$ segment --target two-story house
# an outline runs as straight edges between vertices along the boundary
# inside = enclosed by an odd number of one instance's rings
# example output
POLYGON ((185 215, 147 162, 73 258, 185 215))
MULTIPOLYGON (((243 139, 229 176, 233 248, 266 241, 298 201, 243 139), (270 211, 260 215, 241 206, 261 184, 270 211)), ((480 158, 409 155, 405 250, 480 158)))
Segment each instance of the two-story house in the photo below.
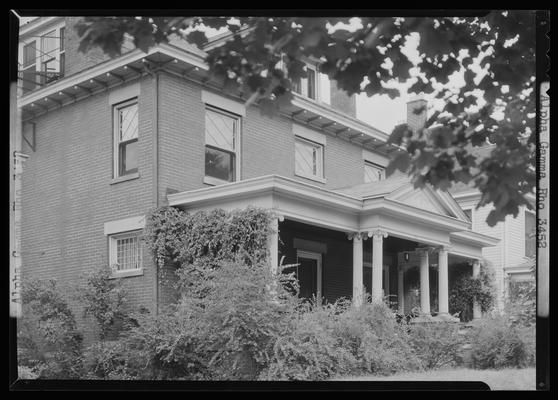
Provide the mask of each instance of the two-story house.
MULTIPOLYGON (((302 296, 316 296, 328 302, 346 296, 359 303, 367 290, 376 300, 388 295, 399 312, 409 312, 407 272, 414 268, 419 270, 420 308, 425 316, 436 310, 439 318, 448 318, 448 291, 453 270, 470 261, 477 269, 485 247, 494 246, 499 240, 471 229, 471 221, 450 193, 428 188, 414 189, 406 176, 396 175, 386 179, 384 173, 390 154, 399 149, 387 143, 388 134, 355 118, 355 99, 347 96, 312 65, 308 78, 300 81, 292 104, 273 118, 262 115, 257 105, 246 106, 243 97, 224 95, 217 83, 201 81, 208 71, 204 51, 179 40, 157 46, 146 52, 131 48, 113 60, 96 50, 84 55, 78 52, 79 39, 73 29, 77 18, 39 18, 21 27, 20 43, 21 93, 18 102, 22 117, 22 152, 28 156, 23 167, 21 248, 23 277, 46 278, 55 277, 62 282, 73 282, 97 265, 110 264, 116 277, 123 277, 132 303, 144 305, 153 312, 173 298, 172 290, 158 279, 157 266, 140 242, 147 212, 164 204, 190 211, 214 208, 233 209, 252 205, 274 210, 276 234, 268 241, 272 269, 283 259, 285 263, 298 263, 297 272, 302 296)), ((420 100, 409 103, 409 110, 421 105, 420 100)), ((416 123, 413 111, 409 123, 416 123)))

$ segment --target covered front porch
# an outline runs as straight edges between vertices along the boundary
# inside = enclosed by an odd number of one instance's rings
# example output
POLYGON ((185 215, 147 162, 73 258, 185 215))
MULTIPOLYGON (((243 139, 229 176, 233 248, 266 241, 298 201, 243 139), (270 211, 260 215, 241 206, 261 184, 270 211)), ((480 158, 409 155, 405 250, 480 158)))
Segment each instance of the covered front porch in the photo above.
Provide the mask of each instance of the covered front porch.
MULTIPOLYGON (((273 233, 269 240, 271 268, 276 272, 279 265, 294 265, 285 271, 296 273, 300 287, 300 297, 314 298, 321 302, 332 302, 340 298, 351 298, 355 306, 362 304, 368 294, 372 301, 385 301, 400 314, 419 313, 417 320, 432 319, 456 321, 449 313, 449 285, 458 268, 469 265, 473 274, 479 274, 482 248, 496 244, 498 240, 471 231, 468 219, 449 194, 427 188, 415 189, 406 177, 397 177, 349 188, 329 190, 288 178, 272 175, 208 188, 168 195, 169 205, 193 211, 221 208, 229 210, 251 206, 274 210, 273 233)), ((475 306, 474 317, 480 317, 480 310, 475 306)))

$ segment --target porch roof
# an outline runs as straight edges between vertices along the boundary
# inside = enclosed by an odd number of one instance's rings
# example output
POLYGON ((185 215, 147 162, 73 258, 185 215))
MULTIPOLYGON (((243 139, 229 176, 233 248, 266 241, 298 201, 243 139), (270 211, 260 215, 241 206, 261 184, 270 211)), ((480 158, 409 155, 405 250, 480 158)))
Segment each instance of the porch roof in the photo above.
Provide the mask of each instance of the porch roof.
POLYGON ((381 187, 390 187, 392 196, 380 195, 372 198, 354 193, 349 194, 342 190, 331 190, 277 175, 268 175, 212 187, 170 194, 167 196, 169 205, 193 211, 220 208, 232 210, 250 205, 271 209, 279 215, 297 221, 326 228, 348 232, 369 232, 375 229, 384 229, 392 235, 426 244, 451 246, 453 241, 467 244, 460 254, 479 255, 482 247, 495 245, 496 239, 470 231, 470 223, 461 216, 452 214, 451 209, 443 204, 444 198, 434 197, 436 192, 430 189, 414 189, 398 178, 390 182, 383 183, 381 187), (420 201, 416 201, 417 192, 425 191, 420 201), (460 235, 453 236, 453 233, 466 232, 460 235))

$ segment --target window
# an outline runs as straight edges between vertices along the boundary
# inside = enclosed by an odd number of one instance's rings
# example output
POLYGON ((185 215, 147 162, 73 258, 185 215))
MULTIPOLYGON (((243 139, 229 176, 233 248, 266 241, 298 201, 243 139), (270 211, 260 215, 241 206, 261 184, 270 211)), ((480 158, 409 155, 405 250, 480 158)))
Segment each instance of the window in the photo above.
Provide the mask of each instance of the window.
POLYGON ((238 146, 240 126, 240 117, 212 108, 207 108, 205 118, 205 178, 216 179, 218 184, 221 181, 232 182, 237 179, 238 146))
POLYGON ((138 106, 137 99, 134 99, 114 106, 115 114, 114 113, 115 145, 115 177, 119 177, 133 174, 138 172, 138 106))
POLYGON ((318 80, 317 82, 318 75, 316 67, 308 64, 306 66, 307 78, 301 78, 297 81, 293 83, 293 91, 303 96, 316 100, 318 97, 317 91, 318 85, 318 80))
POLYGON ((385 179, 385 172, 383 168, 377 165, 367 161, 365 161, 364 172, 364 179, 365 183, 374 182, 376 182, 385 179))
POLYGON ((59 79, 64 75, 65 57, 65 39, 64 41, 65 30, 64 26, 58 26, 45 33, 33 36, 28 40, 22 44, 21 51, 22 51, 20 71, 21 86, 24 94, 34 89, 39 85, 44 85, 59 79))
POLYGON ((140 231, 126 233, 113 235, 109 236, 109 249, 110 265, 115 273, 142 270, 142 256, 141 235, 141 231, 140 231))
POLYGON ((525 210, 525 256, 528 257, 535 256, 536 252, 536 242, 535 238, 536 234, 536 217, 534 213, 527 210, 525 210))
POLYGON ((304 139, 297 137, 295 139, 295 174, 303 177, 312 178, 324 179, 323 153, 323 145, 304 139))

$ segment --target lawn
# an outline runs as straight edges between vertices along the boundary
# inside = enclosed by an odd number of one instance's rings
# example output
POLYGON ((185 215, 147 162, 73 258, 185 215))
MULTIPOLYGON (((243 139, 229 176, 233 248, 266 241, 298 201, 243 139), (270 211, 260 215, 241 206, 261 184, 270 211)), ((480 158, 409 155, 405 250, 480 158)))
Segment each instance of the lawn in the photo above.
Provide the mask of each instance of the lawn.
POLYGON ((374 376, 370 375, 366 376, 343 378, 338 380, 363 381, 480 381, 484 382, 493 390, 535 390, 536 386, 536 377, 535 368, 515 369, 489 370, 477 370, 462 368, 461 369, 441 370, 434 370, 425 372, 409 373, 401 373, 389 376, 374 376))

